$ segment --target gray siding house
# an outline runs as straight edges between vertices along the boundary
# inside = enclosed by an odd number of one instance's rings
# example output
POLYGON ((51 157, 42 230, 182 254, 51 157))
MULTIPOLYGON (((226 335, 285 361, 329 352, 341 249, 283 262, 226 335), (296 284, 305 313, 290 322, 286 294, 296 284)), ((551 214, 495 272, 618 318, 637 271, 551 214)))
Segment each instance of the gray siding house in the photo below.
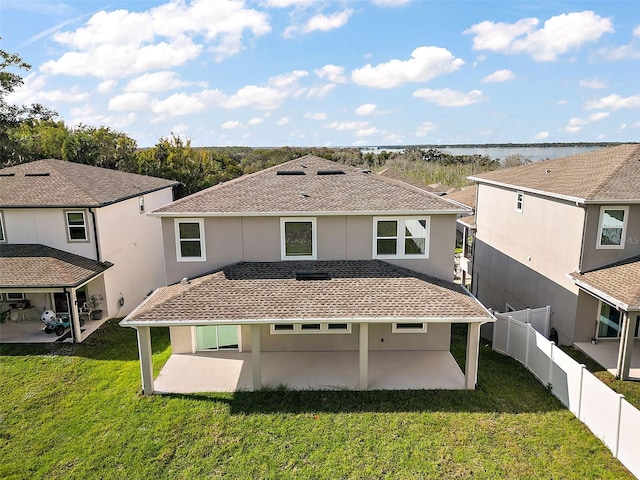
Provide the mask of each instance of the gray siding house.
MULTIPOLYGON (((241 357, 250 351, 251 390, 272 384, 261 373, 267 353, 286 353, 292 364, 301 353, 353 352, 358 375, 332 387, 337 388, 380 388, 373 363, 369 367, 369 355, 375 352, 441 352, 450 360, 451 323, 469 323, 469 346, 464 376, 454 362, 447 364, 456 380, 451 388, 475 388, 479 326, 494 319, 465 289, 453 283, 453 250, 457 214, 467 212, 464 208, 411 185, 374 175, 367 171, 335 163, 313 156, 305 157, 221 184, 174 202, 151 213, 162 220, 167 286, 158 290, 121 322, 138 330, 144 393, 154 393, 155 387, 150 365, 151 357, 149 329, 155 326, 170 326, 173 356, 235 351, 241 357)), ((418 388, 429 388, 427 375, 418 388)), ((286 384, 284 376, 274 381, 286 384)), ((323 388, 311 382, 309 388, 323 388)))
POLYGON ((529 307, 552 306, 551 327, 556 330, 561 345, 610 339, 621 344, 617 373, 623 377, 628 375, 631 347, 638 336, 640 316, 640 259, 640 145, 623 145, 552 160, 492 172, 469 178, 477 182, 476 237, 474 252, 473 291, 484 304, 498 311, 519 310, 529 307))

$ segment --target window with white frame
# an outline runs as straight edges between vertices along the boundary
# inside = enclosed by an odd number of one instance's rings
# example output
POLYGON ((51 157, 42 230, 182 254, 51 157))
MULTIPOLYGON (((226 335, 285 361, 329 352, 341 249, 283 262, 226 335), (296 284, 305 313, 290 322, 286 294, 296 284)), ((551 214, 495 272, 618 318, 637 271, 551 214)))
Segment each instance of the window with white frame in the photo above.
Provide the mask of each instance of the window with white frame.
POLYGON ((1 210, 0 212, 0 243, 2 243, 6 242, 6 236, 4 226, 3 212, 1 210))
POLYGON ((516 204, 516 212, 521 213, 523 212, 524 196, 524 192, 520 191, 517 191, 516 204))
POLYGON ((294 217, 290 218, 281 218, 281 260, 315 260, 317 256, 316 223, 316 219, 308 217, 303 218, 294 217))
POLYGON ((347 334, 352 332, 351 323, 311 323, 295 324, 271 324, 270 333, 273 334, 347 334))
POLYGON ((177 261, 206 261, 206 254, 204 230, 204 219, 174 219, 176 245, 177 261))
POLYGON ((71 241, 88 241, 88 237, 86 219, 84 211, 66 211, 65 214, 67 226, 68 240, 71 241))
POLYGON ((602 206, 600 212, 598 235, 596 248, 605 249, 623 249, 625 245, 625 238, 628 213, 629 207, 606 207, 602 206))
POLYGON ((392 333, 427 333, 427 323, 421 322, 398 322, 392 324, 392 333))
POLYGON ((374 218, 374 258, 428 258, 429 242, 429 217, 413 217, 383 218, 374 218))

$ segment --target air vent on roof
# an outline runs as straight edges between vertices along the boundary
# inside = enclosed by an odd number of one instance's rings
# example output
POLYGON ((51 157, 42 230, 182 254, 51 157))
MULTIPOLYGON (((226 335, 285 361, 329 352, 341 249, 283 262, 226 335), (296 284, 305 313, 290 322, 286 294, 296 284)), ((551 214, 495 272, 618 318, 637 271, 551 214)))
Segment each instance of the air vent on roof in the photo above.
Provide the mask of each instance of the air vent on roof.
POLYGON ((370 169, 360 168, 358 170, 363 173, 370 174, 371 172, 371 170, 370 169))
POLYGON ((317 170, 317 175, 343 175, 346 173, 342 170, 319 170, 318 172, 317 170))
POLYGON ((50 173, 48 172, 44 173, 25 173, 24 176, 27 177, 41 177, 50 176, 50 173))
POLYGON ((307 174, 303 171, 297 170, 280 170, 275 173, 278 175, 305 175, 307 174))
POLYGON ((15 176, 15 173, 0 173, 0 177, 11 177, 15 176))
POLYGON ((321 280, 329 280, 332 278, 328 272, 295 272, 296 280, 306 281, 321 280))

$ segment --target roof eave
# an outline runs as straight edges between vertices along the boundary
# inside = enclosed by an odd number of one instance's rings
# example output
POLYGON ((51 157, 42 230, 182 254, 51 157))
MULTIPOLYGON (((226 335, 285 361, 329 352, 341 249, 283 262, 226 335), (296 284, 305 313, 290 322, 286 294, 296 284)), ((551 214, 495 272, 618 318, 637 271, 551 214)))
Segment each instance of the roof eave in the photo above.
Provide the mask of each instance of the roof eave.
POLYGON ((583 204, 588 203, 586 199, 579 197, 540 190, 507 183, 470 176, 469 179, 476 182, 510 189, 559 199, 579 204, 583 204))
POLYGON ((228 212, 162 212, 154 211, 147 214, 151 216, 164 217, 272 217, 295 216, 397 216, 420 215, 448 215, 467 214, 472 212, 470 210, 455 209, 457 210, 394 210, 382 211, 378 210, 364 211, 281 211, 259 212, 252 211, 244 212, 240 211, 228 212))
POLYGON ((640 311, 640 306, 632 306, 596 288, 580 279, 575 277, 571 274, 566 274, 566 276, 574 282, 579 288, 608 303, 619 309, 629 312, 632 311, 640 311))

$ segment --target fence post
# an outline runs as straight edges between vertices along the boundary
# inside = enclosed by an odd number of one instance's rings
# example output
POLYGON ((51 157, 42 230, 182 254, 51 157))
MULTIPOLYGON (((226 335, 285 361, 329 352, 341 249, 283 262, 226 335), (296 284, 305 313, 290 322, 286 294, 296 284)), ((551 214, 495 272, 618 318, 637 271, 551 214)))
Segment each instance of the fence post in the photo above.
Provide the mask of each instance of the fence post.
POLYGON ((506 347, 505 352, 511 356, 510 353, 510 340, 511 334, 510 336, 512 317, 508 315, 507 322, 507 334, 506 347))
POLYGON ((579 390, 578 401, 577 416, 578 420, 582 421, 581 418, 581 408, 582 404, 583 388, 583 383, 584 373, 586 369, 586 367, 584 364, 580 364, 579 390))
POLYGON ((550 306, 546 306, 545 326, 545 330, 544 335, 547 336, 549 335, 550 327, 550 322, 551 308, 550 306))
POLYGON ((549 341, 550 345, 549 365, 548 386, 552 388, 553 388, 553 378, 554 354, 553 356, 555 344, 554 343, 549 341))
POLYGON ((619 398, 617 416, 617 423, 615 443, 615 448, 613 452, 615 458, 618 458, 618 453, 620 437, 621 417, 622 401, 625 395, 619 394, 619 398))
POLYGON ((525 354, 525 366, 528 370, 529 368, 529 353, 530 335, 531 325, 527 323, 526 325, 527 327, 526 337, 525 354))
POLYGON ((531 323, 531 309, 529 308, 526 309, 525 318, 525 323, 531 323))

